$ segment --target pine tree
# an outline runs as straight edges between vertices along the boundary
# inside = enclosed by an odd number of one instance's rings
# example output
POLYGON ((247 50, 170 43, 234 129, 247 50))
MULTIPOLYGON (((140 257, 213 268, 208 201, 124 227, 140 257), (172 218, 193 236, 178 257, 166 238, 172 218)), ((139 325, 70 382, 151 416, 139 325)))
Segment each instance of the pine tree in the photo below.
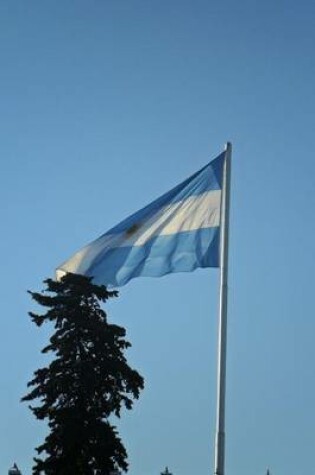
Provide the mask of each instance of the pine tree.
POLYGON ((34 458, 33 475, 108 475, 111 471, 121 469, 126 471, 128 467, 126 450, 112 421, 112 416, 120 416, 122 408, 132 409, 133 400, 138 398, 144 383, 138 372, 128 366, 124 352, 131 344, 125 340, 125 328, 108 323, 106 314, 99 304, 118 295, 116 291, 109 291, 103 286, 94 285, 89 278, 68 273, 61 281, 45 280, 46 288, 42 293, 30 292, 33 299, 48 310, 41 315, 30 312, 30 316, 38 327, 50 321, 55 329, 49 343, 41 352, 54 355, 49 366, 34 371, 34 378, 27 384, 31 391, 21 399, 25 401, 34 401, 38 404, 30 407, 37 419, 48 421, 49 432, 43 444, 35 449, 40 457, 34 458))

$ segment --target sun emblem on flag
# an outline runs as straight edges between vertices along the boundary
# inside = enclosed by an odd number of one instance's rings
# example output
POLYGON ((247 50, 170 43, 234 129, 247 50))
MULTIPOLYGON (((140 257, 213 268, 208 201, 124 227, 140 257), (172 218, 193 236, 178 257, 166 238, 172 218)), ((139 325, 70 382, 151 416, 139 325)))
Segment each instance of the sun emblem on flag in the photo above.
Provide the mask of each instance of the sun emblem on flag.
POLYGON ((133 235, 140 229, 141 225, 141 223, 134 223, 131 227, 126 230, 125 233, 128 236, 126 237, 131 237, 133 235))

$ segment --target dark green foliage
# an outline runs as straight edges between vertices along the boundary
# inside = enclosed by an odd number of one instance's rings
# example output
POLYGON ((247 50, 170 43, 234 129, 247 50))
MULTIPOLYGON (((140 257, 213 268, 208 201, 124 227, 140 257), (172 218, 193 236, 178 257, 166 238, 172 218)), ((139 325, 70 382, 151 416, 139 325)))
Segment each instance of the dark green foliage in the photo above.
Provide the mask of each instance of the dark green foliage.
POLYGON ((37 419, 47 420, 50 431, 43 444, 36 449, 41 458, 34 458, 33 475, 108 475, 110 471, 118 469, 127 470, 127 454, 115 427, 109 420, 110 415, 120 416, 122 407, 132 408, 134 398, 138 398, 143 385, 143 379, 137 372, 128 366, 124 353, 131 344, 125 340, 125 328, 108 323, 106 314, 100 306, 100 302, 104 302, 109 298, 117 296, 117 291, 108 292, 105 286, 94 285, 89 278, 68 273, 61 281, 57 282, 50 279, 44 281, 47 287, 43 293, 29 292, 38 304, 47 308, 47 312, 41 316, 30 312, 31 319, 39 326, 49 321, 53 324, 55 330, 48 345, 41 352, 52 353, 54 358, 49 366, 35 371, 33 380, 27 384, 32 390, 21 400, 26 401, 36 400, 37 405, 30 407, 37 419))

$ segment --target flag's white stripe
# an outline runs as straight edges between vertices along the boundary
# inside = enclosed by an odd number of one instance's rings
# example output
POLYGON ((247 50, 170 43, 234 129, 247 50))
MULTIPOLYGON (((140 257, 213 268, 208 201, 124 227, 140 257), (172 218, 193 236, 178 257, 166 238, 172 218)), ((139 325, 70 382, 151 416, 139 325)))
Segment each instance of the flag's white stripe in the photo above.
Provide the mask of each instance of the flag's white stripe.
POLYGON ((109 249, 124 247, 142 246, 153 238, 160 236, 165 236, 183 232, 206 228, 217 227, 220 225, 220 214, 221 190, 212 190, 196 196, 191 196, 186 199, 164 207, 156 212, 151 218, 144 222, 135 223, 133 227, 123 232, 116 234, 105 234, 79 251, 69 260, 58 269, 69 272, 74 272, 84 273, 99 253, 109 249))
POLYGON ((133 234, 131 228, 129 237, 128 230, 124 233, 122 233, 123 241, 119 246, 140 246, 157 236, 175 234, 180 232, 191 231, 202 228, 215 227, 219 226, 220 216, 220 208, 221 190, 215 190, 196 196, 191 196, 186 199, 167 206, 158 211, 156 214, 142 224, 141 222, 137 223, 138 228, 133 234))

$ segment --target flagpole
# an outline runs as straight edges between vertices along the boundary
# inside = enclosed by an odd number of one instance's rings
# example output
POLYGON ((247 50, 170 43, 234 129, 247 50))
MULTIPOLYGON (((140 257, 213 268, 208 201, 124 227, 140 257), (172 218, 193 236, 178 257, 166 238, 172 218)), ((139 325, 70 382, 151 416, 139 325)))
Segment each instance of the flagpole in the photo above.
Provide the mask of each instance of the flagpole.
POLYGON ((232 150, 232 145, 228 142, 225 147, 225 155, 223 176, 222 195, 221 218, 220 251, 220 287, 219 310, 218 347, 217 387, 217 401, 216 424, 215 451, 215 475, 224 475, 225 455, 225 404, 226 382, 226 360, 227 338, 227 305, 228 283, 228 250, 229 228, 230 185, 231 156, 232 150))

